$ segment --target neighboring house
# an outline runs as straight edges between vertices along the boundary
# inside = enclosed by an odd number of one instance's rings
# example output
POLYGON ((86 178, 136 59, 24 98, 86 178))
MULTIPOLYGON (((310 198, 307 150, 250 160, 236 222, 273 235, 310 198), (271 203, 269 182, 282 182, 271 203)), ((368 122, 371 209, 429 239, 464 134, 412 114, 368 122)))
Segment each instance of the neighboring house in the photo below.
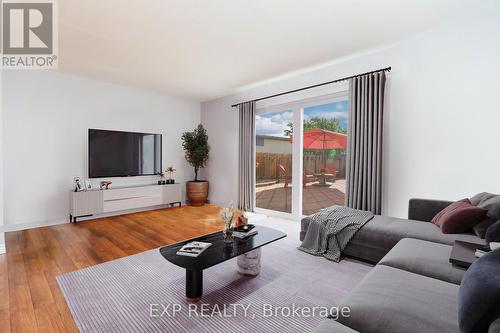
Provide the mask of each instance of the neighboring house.
POLYGON ((273 153, 292 154, 292 145, 289 138, 285 137, 280 137, 264 135, 256 135, 256 152, 273 153))

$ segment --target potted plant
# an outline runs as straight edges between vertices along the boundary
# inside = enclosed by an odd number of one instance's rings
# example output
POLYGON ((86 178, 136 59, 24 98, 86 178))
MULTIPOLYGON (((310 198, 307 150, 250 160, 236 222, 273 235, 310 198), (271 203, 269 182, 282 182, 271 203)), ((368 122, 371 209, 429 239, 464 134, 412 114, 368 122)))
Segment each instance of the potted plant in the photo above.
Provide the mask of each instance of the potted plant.
POLYGON ((192 206, 200 206, 204 205, 208 198, 209 182, 206 180, 198 180, 198 171, 205 166, 208 160, 209 152, 208 137, 203 126, 201 124, 192 132, 187 132, 183 133, 182 138, 183 143, 182 143, 185 153, 185 157, 189 164, 194 168, 195 176, 194 180, 186 182, 186 191, 188 199, 192 206))

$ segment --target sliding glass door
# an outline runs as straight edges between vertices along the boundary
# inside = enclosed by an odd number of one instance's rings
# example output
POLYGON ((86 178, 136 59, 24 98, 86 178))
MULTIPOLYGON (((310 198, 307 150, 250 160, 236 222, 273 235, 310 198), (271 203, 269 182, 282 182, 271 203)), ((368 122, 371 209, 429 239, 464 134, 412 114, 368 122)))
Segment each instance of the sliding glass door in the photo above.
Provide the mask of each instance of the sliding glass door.
POLYGON ((292 213, 292 181, 293 177, 292 168, 292 144, 290 140, 288 130, 293 118, 293 110, 285 109, 287 110, 263 113, 256 115, 256 138, 255 142, 256 148, 256 174, 256 208, 269 210, 286 213, 292 213))
POLYGON ((310 215, 317 212, 321 209, 334 205, 344 205, 345 199, 346 156, 347 142, 348 110, 348 100, 341 98, 335 101, 307 106, 303 108, 303 138, 302 142, 303 170, 302 215, 310 215))
POLYGON ((255 207, 257 211, 268 213, 288 214, 295 218, 315 213, 323 208, 335 205, 344 205, 345 197, 346 158, 348 115, 348 104, 346 91, 338 94, 280 105, 257 109, 256 121, 255 154, 255 188, 256 194, 255 207))

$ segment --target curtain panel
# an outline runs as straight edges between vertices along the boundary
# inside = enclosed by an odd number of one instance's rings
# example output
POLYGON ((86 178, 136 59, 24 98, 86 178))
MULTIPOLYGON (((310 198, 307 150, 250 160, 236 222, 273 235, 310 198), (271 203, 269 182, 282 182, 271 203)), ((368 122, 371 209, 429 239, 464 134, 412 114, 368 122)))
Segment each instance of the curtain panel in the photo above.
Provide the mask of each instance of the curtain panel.
POLYGON ((239 110, 239 154, 238 201, 238 208, 245 211, 254 211, 254 206, 255 190, 254 186, 255 172, 254 158, 255 154, 255 147, 254 143, 255 137, 255 102, 252 101, 243 103, 238 106, 239 110))
POLYGON ((384 96, 386 77, 384 71, 360 76, 350 79, 349 104, 350 102, 347 160, 346 206, 357 209, 370 211, 376 214, 380 214, 382 205, 382 168, 383 142, 384 96))

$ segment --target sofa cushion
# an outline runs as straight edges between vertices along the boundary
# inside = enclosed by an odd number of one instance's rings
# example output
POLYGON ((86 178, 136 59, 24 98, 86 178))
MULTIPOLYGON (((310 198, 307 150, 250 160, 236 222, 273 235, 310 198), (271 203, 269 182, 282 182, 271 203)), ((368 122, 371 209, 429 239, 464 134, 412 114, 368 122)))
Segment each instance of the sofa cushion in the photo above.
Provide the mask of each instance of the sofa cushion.
POLYGON ((452 246, 414 239, 406 238, 398 242, 386 256, 378 264, 389 266, 410 272, 438 279, 459 285, 466 270, 449 263, 452 246))
POLYGON ((451 332, 458 333, 458 294, 459 286, 454 284, 383 265, 376 265, 339 305, 341 306, 350 306, 350 317, 338 317, 341 323, 353 329, 364 333, 397 332, 438 332, 442 333, 451 332))
POLYGON ((500 195, 490 193, 486 192, 482 192, 474 196, 470 200, 472 204, 478 207, 483 208, 488 210, 488 216, 489 216, 497 220, 500 219, 500 195))
POLYGON ((498 278, 500 275, 500 248, 486 254, 478 259, 469 267, 462 280, 459 291, 459 324, 461 332, 465 333, 486 331, 491 323, 497 318, 500 313, 500 284, 498 278))
POLYGON ((486 216, 487 210, 476 206, 472 205, 468 198, 453 203, 442 210, 432 219, 432 223, 440 227, 441 231, 446 234, 459 233, 472 229, 472 227, 480 222, 486 216))
POLYGON ((380 216, 376 215, 373 219, 368 222, 364 227, 357 232, 343 252, 345 255, 354 257, 376 263, 384 256, 403 238, 414 238, 443 244, 452 245, 456 239, 476 243, 485 244, 484 240, 471 233, 455 234, 443 234, 438 227, 431 223, 404 219, 380 216))
MULTIPOLYGON (((426 240, 443 244, 453 245, 455 240, 459 240, 476 243, 485 244, 484 240, 471 233, 455 234, 443 234, 438 227, 429 222, 426 222, 375 215, 374 218, 364 225, 355 235, 351 240, 343 252, 344 255, 353 257, 374 263, 376 263, 381 259, 403 238, 412 238, 426 240)), ((305 234, 311 219, 307 217, 302 219, 301 234, 305 234)))
POLYGON ((354 333, 358 332, 332 319, 326 319, 321 322, 319 326, 316 327, 313 331, 313 333, 354 333))
POLYGON ((494 242, 499 242, 500 240, 500 220, 499 220, 496 222, 488 228, 486 232, 485 239, 487 243, 494 242))

